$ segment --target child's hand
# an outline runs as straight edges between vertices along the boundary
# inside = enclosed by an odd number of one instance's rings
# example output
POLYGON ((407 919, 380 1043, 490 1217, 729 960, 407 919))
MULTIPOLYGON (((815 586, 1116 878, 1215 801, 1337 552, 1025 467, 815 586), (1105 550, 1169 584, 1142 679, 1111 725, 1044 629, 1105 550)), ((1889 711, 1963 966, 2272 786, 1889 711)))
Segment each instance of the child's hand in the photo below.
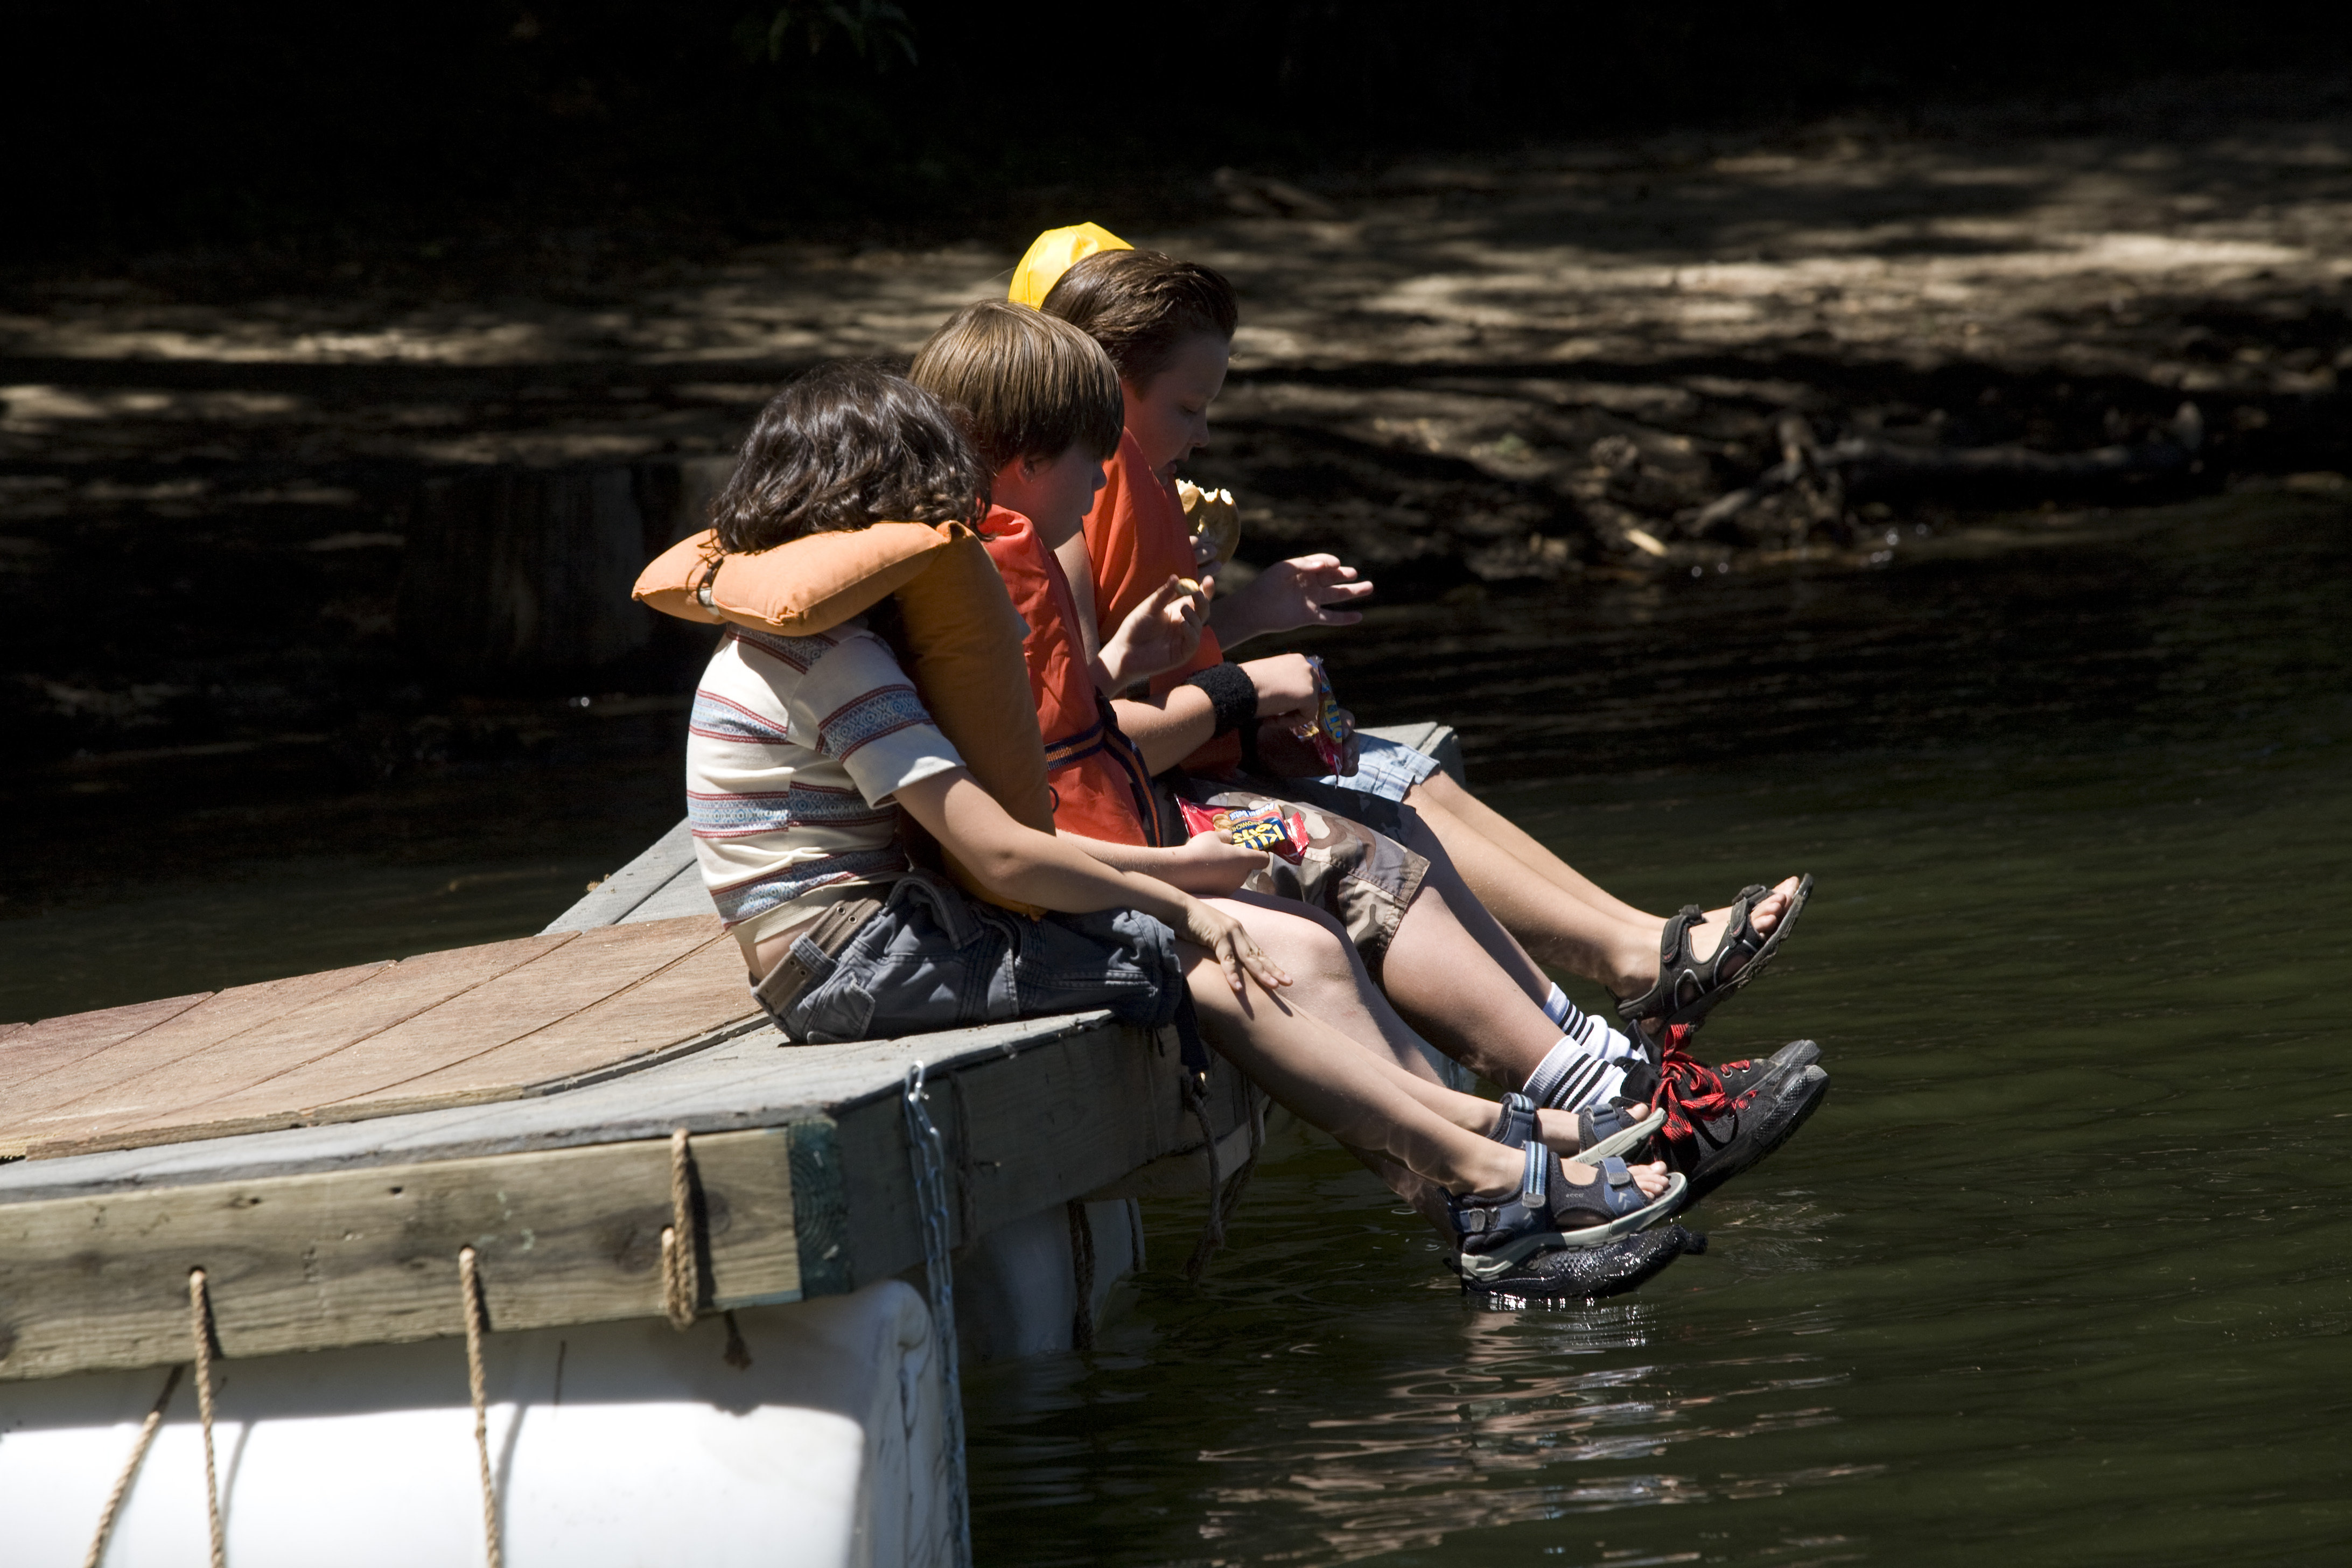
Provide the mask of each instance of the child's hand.
MULTIPOLYGON (((1324 761, 1313 744, 1292 734, 1292 720, 1261 722, 1259 732, 1259 760, 1266 776, 1278 779, 1320 777, 1325 772, 1324 761)), ((1353 773, 1359 744, 1351 732, 1342 760, 1341 777, 1353 773)), ((1342 714, 1352 726, 1352 714, 1342 714)))
POLYGON ((1233 991, 1238 995, 1244 993, 1244 973, 1270 994, 1290 984, 1290 977, 1262 951, 1238 920, 1195 900, 1188 900, 1187 918, 1181 935, 1213 953, 1233 991))
POLYGON ((1304 655, 1292 654, 1242 662, 1238 667, 1250 678, 1258 696, 1258 716, 1261 721, 1297 723, 1314 718, 1319 710, 1320 697, 1312 668, 1304 655))
POLYGON ((1267 866, 1267 853, 1234 844, 1230 833, 1209 831, 1192 836, 1175 854, 1184 864, 1183 874, 1175 883, 1192 893, 1209 894, 1233 892, 1267 866))
POLYGON ((1265 569, 1247 586, 1219 601, 1215 620, 1221 637, 1236 643, 1253 636, 1313 626, 1349 626, 1361 621, 1360 613, 1343 607, 1371 595, 1375 585, 1331 554, 1320 553, 1287 559, 1265 569))
POLYGON ((1187 587, 1184 580, 1171 575, 1165 584, 1136 606, 1103 647, 1099 657, 1110 692, 1177 666, 1192 657, 1200 641, 1207 599, 1206 591, 1187 587))

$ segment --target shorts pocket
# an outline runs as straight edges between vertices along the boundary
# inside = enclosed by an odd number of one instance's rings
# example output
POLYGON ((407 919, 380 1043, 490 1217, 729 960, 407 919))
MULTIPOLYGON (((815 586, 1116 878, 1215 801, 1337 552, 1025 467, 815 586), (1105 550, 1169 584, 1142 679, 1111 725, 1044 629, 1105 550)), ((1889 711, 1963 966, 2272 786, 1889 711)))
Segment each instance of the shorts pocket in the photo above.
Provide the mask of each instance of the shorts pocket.
POLYGON ((791 1009, 791 1033, 806 1044, 831 1044, 866 1039, 876 1005, 872 993, 843 968, 836 968, 835 973, 791 1009))

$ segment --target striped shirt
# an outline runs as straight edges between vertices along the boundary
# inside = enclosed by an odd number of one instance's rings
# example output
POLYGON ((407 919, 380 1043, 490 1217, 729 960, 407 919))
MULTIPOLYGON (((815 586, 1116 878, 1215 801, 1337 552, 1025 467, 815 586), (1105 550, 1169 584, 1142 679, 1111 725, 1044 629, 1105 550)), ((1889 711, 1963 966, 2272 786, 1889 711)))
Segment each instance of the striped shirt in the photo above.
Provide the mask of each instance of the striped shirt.
POLYGON ((816 912, 856 887, 890 882, 908 869, 894 795, 905 785, 964 764, 957 751, 937 729, 887 645, 855 620, 827 634, 794 638, 731 626, 701 678, 692 710, 687 755, 688 813, 700 871, 726 925, 751 942, 816 912))

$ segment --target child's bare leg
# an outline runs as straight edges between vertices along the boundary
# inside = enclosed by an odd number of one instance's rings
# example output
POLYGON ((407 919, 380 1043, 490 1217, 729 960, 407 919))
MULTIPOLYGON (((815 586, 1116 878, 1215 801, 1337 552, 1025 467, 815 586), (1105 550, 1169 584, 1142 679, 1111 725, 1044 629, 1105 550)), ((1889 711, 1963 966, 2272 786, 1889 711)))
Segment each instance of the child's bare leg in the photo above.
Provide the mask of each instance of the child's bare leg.
POLYGON ((1316 1016, 1345 1037, 1416 1080, 1434 1089, 1443 1082, 1425 1044, 1371 982, 1358 952, 1336 921, 1318 907, 1247 891, 1204 900, 1244 921, 1255 939, 1293 979, 1280 999, 1316 1016))
MULTIPOLYGON (((1213 958, 1187 943, 1188 983, 1211 1042, 1276 1100, 1353 1150, 1390 1160, 1449 1193, 1496 1197, 1514 1190, 1524 1170, 1524 1155, 1439 1115, 1414 1090, 1417 1080, 1297 1006, 1275 1006, 1262 991, 1235 994, 1213 958)), ((1652 1197, 1665 1189, 1664 1165, 1635 1167, 1637 1183, 1652 1197)), ((1571 1181, 1591 1182, 1593 1168, 1570 1163, 1566 1172, 1571 1181)))
MULTIPOLYGON (((1640 994, 1656 983, 1663 921, 1612 897, 1442 772, 1415 786, 1407 796, 1470 888, 1507 930, 1541 959, 1602 985, 1618 995, 1640 994)), ((1757 931, 1769 934, 1787 907, 1798 883, 1790 877, 1750 909, 1757 931)), ((1727 909, 1717 909, 1693 935, 1693 951, 1704 959, 1726 931, 1727 909)))
MULTIPOLYGON (((1292 985, 1267 1004, 1292 1006, 1315 1016, 1367 1053, 1366 1069, 1387 1076, 1427 1108, 1464 1130, 1490 1136, 1501 1113, 1497 1103, 1444 1087, 1429 1060, 1428 1048, 1370 979, 1360 956, 1336 921, 1318 908, 1245 892, 1208 901, 1244 921, 1257 942, 1292 978, 1292 985)), ((1544 1108, 1538 1111, 1538 1136, 1557 1152, 1570 1156, 1581 1146, 1574 1115, 1544 1108)), ((1647 1115, 1645 1105, 1633 1108, 1635 1116, 1647 1115)))
MULTIPOLYGON (((1424 828, 1444 848, 1465 884, 1499 923, 1540 960, 1622 993, 1627 977, 1640 973, 1645 965, 1654 977, 1657 964, 1659 923, 1637 913, 1628 920, 1581 899, 1542 876, 1495 839, 1441 805, 1422 803, 1419 787, 1410 798, 1424 828)), ((1652 982, 1643 980, 1633 991, 1646 990, 1652 982)))
POLYGON ((1658 923, 1661 919, 1623 902, 1580 874, 1510 820, 1489 806, 1442 770, 1411 789, 1406 802, 1432 817, 1432 825, 1451 847, 1453 826, 1485 839, 1493 849, 1514 860, 1600 915, 1628 924, 1658 923))

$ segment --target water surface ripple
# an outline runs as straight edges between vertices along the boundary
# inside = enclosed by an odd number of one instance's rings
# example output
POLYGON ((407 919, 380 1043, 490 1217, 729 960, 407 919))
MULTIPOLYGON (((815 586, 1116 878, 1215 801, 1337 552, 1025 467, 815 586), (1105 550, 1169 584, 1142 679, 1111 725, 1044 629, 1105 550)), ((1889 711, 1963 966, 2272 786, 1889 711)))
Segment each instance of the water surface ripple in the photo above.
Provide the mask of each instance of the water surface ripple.
POLYGON ((1626 1300, 1521 1314, 1484 1311, 1462 1300, 1418 1222, 1336 1149, 1304 1137, 1258 1173, 1230 1247, 1198 1289, 1168 1271, 1189 1252, 1199 1206, 1150 1214, 1155 1260, 1097 1352, 977 1370, 969 1380, 980 1560, 993 1563, 2338 1563, 2352 1534, 2351 1074, 2341 1013, 2352 890, 2352 635, 2340 610, 2352 539, 2343 510, 2241 497, 2137 520, 2132 531, 1980 558, 1960 552, 1861 578, 1737 582, 1391 616, 1378 637, 1321 645, 1374 718, 1439 712, 1463 725, 1490 797, 1610 886, 1658 910, 1802 867, 1822 891, 1783 966, 1711 1024, 1702 1043, 1717 1058, 1817 1037, 1836 1088, 1797 1143, 1696 1211, 1714 1245, 1626 1300))

